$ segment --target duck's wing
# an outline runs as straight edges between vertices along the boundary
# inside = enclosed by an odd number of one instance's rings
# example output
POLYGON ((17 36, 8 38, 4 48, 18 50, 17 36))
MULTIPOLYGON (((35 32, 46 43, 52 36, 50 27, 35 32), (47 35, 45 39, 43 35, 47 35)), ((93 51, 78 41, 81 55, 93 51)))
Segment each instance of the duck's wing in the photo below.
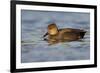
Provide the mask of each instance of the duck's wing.
POLYGON ((67 33, 71 34, 75 34, 80 35, 81 38, 83 38, 86 32, 86 31, 79 29, 67 28, 63 28, 65 29, 59 29, 59 31, 61 34, 65 33, 69 34, 67 33))
POLYGON ((81 38, 84 38, 84 36, 86 32, 85 30, 77 29, 75 29, 69 28, 70 32, 74 33, 79 34, 81 38))

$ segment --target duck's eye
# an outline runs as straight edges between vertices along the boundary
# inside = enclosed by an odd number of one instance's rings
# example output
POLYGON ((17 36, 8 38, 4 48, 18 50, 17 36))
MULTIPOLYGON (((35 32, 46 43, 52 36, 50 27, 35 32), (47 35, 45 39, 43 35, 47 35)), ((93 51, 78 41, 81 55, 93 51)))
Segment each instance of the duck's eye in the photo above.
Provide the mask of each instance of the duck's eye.
POLYGON ((51 27, 48 29, 53 29, 51 27))

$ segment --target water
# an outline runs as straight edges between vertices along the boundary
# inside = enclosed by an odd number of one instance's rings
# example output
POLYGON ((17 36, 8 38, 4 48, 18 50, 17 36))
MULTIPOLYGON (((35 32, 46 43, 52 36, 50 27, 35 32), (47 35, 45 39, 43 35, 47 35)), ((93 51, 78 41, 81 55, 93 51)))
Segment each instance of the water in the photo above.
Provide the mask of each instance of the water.
POLYGON ((90 15, 89 13, 85 13, 69 12, 58 12, 42 11, 22 10, 21 13, 21 44, 21 61, 22 63, 35 62, 39 62, 56 61, 64 61, 81 60, 86 60, 90 59, 90 15), (43 40, 43 36, 47 31, 47 25, 51 23, 56 23, 59 29, 60 28, 74 28, 83 29, 87 31, 86 35, 85 35, 84 39, 78 40, 80 41, 66 42, 60 43, 52 45, 48 45, 48 43, 47 42, 43 40))

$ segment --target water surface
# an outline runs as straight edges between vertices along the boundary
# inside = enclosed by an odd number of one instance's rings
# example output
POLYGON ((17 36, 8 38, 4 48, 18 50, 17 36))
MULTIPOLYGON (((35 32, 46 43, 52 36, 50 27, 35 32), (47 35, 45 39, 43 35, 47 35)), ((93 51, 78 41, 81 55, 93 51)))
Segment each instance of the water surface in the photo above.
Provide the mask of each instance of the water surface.
POLYGON ((89 13, 85 13, 69 12, 59 12, 43 11, 26 10, 21 10, 21 42, 21 61, 22 63, 35 62, 39 62, 56 61, 63 61, 86 60, 90 59, 90 15, 89 13), (86 35, 85 35, 84 39, 82 39, 78 41, 68 42, 60 43, 52 45, 48 45, 48 43, 47 42, 43 40, 43 36, 47 31, 47 26, 51 23, 56 23, 59 29, 60 28, 74 28, 83 29, 87 31, 86 35))

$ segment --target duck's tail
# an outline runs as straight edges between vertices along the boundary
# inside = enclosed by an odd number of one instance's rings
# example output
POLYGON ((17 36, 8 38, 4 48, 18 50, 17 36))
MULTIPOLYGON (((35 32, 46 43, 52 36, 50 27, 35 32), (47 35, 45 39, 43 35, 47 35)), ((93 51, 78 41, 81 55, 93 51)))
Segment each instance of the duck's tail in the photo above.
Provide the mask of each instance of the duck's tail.
POLYGON ((81 39, 82 38, 84 38, 84 36, 86 32, 87 31, 82 31, 84 32, 80 32, 81 39))

